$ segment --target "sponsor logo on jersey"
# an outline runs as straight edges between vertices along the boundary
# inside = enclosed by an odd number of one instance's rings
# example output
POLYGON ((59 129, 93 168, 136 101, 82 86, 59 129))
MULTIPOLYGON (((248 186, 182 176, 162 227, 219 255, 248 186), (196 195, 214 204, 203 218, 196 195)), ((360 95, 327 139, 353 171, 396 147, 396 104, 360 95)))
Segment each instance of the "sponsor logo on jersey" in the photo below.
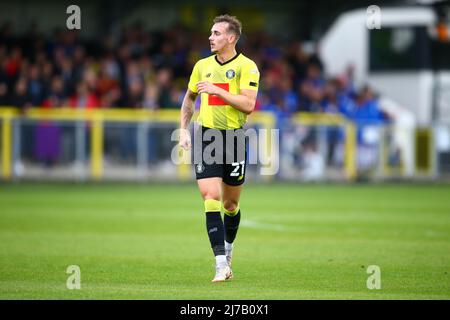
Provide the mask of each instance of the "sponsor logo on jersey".
MULTIPOLYGON (((224 106, 228 104, 223 100, 223 99, 218 96, 214 95, 208 95, 208 105, 220 106, 224 106)), ((219 87, 229 92, 229 83, 213 83, 214 85, 219 87)))

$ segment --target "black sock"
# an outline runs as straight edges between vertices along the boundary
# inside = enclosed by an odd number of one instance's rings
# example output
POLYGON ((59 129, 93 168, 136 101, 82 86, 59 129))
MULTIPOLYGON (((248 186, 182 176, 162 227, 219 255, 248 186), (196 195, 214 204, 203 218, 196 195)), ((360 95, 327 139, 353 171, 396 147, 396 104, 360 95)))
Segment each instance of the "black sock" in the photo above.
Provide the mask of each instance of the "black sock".
POLYGON ((233 243, 235 239, 239 226, 240 220, 240 209, 237 214, 233 216, 230 216, 226 214, 224 216, 225 240, 229 243, 233 243))
POLYGON ((206 225, 209 238, 211 245, 213 251, 215 256, 220 255, 225 255, 224 238, 224 224, 223 224, 220 212, 206 212, 206 225))

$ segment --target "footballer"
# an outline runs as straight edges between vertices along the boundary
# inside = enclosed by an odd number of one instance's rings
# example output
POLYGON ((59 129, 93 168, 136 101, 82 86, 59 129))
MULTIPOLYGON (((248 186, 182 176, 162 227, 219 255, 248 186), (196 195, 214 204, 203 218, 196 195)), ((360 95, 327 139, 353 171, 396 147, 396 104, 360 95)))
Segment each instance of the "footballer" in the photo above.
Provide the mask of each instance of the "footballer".
MULTIPOLYGON (((212 55, 197 62, 194 67, 188 84, 188 88, 182 103, 180 121, 180 146, 187 151, 191 148, 191 137, 188 129, 194 110, 195 100, 199 94, 201 100, 198 120, 200 133, 203 137, 209 130, 213 130, 214 136, 219 133, 223 138, 223 150, 217 154, 222 161, 211 163, 203 160, 194 166, 199 190, 204 202, 204 208, 206 219, 206 228, 216 263, 216 271, 212 282, 222 282, 233 277, 231 268, 233 245, 239 226, 241 214, 239 202, 245 175, 247 148, 246 144, 238 144, 232 143, 232 149, 226 138, 229 132, 242 131, 248 115, 254 110, 259 82, 259 70, 253 61, 236 50, 236 45, 241 35, 242 25, 236 17, 228 15, 221 15, 214 18, 209 39, 212 55), (223 221, 221 215, 222 205, 224 213, 223 221)), ((213 140, 201 139, 201 148, 203 152, 213 140)))

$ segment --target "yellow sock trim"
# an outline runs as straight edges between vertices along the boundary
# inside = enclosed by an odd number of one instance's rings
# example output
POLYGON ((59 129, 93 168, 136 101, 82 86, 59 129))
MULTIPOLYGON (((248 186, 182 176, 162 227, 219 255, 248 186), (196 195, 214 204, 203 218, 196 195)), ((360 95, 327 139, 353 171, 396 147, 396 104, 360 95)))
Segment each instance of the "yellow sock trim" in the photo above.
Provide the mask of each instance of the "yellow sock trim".
POLYGON ((228 211, 228 210, 224 208, 224 213, 228 215, 229 216, 234 216, 238 213, 240 208, 239 205, 240 204, 238 204, 235 210, 232 211, 228 211))
POLYGON ((213 199, 207 199, 204 201, 205 211, 206 212, 220 212, 221 210, 221 201, 213 199))

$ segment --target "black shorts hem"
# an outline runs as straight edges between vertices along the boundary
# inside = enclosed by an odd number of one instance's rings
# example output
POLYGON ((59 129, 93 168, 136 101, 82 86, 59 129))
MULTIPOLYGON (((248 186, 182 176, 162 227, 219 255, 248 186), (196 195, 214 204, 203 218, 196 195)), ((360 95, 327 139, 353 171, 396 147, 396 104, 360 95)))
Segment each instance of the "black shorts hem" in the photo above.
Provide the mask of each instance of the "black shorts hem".
POLYGON ((200 180, 210 178, 221 178, 223 181, 223 177, 220 175, 211 175, 209 176, 205 176, 197 177, 196 175, 196 180, 200 180))
POLYGON ((226 185, 233 186, 239 186, 244 184, 245 182, 245 180, 237 182, 226 181, 222 179, 222 182, 226 184, 226 185))

